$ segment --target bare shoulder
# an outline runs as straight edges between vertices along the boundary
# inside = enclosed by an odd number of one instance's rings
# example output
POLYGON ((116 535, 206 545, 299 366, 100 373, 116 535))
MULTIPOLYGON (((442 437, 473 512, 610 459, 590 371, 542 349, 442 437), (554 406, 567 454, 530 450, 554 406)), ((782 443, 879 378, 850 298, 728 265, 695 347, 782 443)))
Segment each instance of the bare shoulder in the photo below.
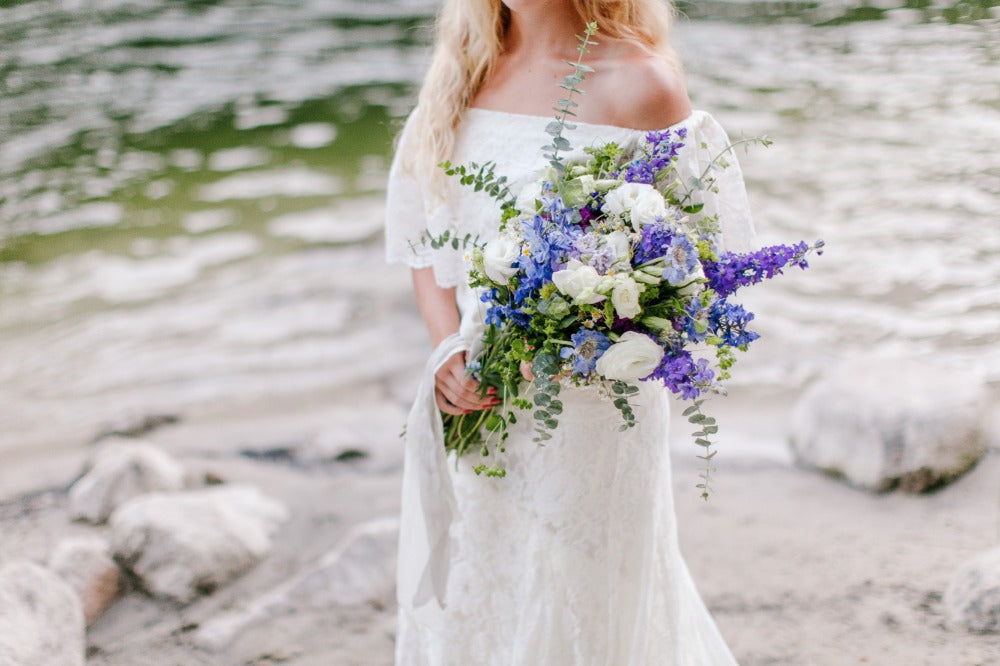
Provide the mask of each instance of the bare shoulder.
POLYGON ((600 75, 594 77, 594 85, 589 93, 595 97, 611 124, 639 129, 661 129, 685 119, 691 114, 691 106, 682 75, 662 56, 637 46, 629 44, 616 48, 595 65, 600 75))

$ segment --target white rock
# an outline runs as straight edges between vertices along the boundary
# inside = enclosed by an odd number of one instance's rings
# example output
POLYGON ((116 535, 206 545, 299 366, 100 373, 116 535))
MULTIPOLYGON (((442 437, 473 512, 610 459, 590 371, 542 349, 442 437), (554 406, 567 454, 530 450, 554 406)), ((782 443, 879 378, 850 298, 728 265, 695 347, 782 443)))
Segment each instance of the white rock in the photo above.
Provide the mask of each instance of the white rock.
POLYGON ((84 618, 79 598, 69 585, 54 572, 28 561, 14 561, 0 569, 0 666, 83 666, 85 649, 84 618))
POLYGON ((95 454, 88 471, 70 488, 68 502, 70 518, 97 523, 103 523, 115 509, 128 499, 148 492, 181 490, 185 484, 185 469, 163 450, 145 441, 121 438, 112 440, 102 445, 95 454))
POLYGON ((145 589, 154 595, 184 602, 191 601, 197 594, 210 592, 260 561, 272 548, 271 538, 278 526, 289 517, 284 505, 265 496, 255 487, 242 485, 224 486, 167 494, 156 493, 135 498, 122 505, 111 515, 111 545, 115 559, 133 572, 145 589))
POLYGON ((975 632, 1000 632, 1000 548, 996 548, 979 555, 960 567, 953 576, 944 598, 944 603, 947 620, 951 626, 975 632))
POLYGON ((898 487, 909 492, 920 492, 951 481, 973 466, 986 452, 985 416, 989 398, 985 384, 945 369, 919 363, 887 360, 843 362, 809 389, 798 402, 792 417, 790 441, 794 457, 800 465, 819 469, 843 477, 853 485, 876 491, 885 491, 898 487))
POLYGON ((396 517, 374 520, 355 527, 341 541, 337 546, 308 568, 241 608, 229 611, 202 623, 195 637, 195 642, 203 649, 217 651, 224 649, 239 635, 254 625, 267 619, 303 611, 323 611, 333 608, 371 602, 391 604, 395 588, 396 555, 399 523, 396 517))
POLYGON ((106 542, 101 537, 80 537, 66 539, 58 543, 49 558, 49 567, 63 578, 75 591, 81 599, 86 625, 90 625, 115 601, 121 590, 121 573, 117 565, 110 556, 106 542))

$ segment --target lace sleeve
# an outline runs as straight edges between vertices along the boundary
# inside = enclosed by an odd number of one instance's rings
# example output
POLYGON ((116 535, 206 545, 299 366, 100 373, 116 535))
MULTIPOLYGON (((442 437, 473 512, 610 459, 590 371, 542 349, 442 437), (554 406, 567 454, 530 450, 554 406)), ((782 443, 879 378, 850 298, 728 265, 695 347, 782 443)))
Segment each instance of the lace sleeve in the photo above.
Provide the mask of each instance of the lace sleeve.
POLYGON ((431 247, 420 242, 427 227, 425 198, 419 183, 412 175, 405 172, 402 165, 402 153, 406 146, 416 112, 416 108, 406 120, 397 142, 397 148, 389 172, 386 193, 385 218, 385 240, 386 262, 391 263, 399 263, 415 268, 424 268, 432 265, 431 247))
MULTIPOLYGON (((756 248, 756 236, 741 169, 733 150, 724 155, 727 168, 713 168, 708 174, 715 179, 714 191, 703 191, 695 197, 696 203, 704 203, 704 213, 709 216, 717 215, 721 228, 721 246, 722 251, 746 252, 756 248)), ((730 140, 721 125, 709 113, 699 112, 699 116, 691 126, 678 163, 678 170, 683 182, 701 176, 714 158, 730 146, 730 140)))
POLYGON ((397 143, 397 148, 389 172, 386 194, 385 217, 385 255, 387 263, 400 263, 413 268, 433 267, 436 281, 440 287, 456 287, 463 277, 463 264, 460 252, 450 247, 435 249, 421 240, 428 234, 437 236, 447 230, 455 234, 454 216, 449 203, 441 202, 432 205, 428 194, 418 179, 403 168, 402 158, 418 109, 414 109, 406 120, 397 143))

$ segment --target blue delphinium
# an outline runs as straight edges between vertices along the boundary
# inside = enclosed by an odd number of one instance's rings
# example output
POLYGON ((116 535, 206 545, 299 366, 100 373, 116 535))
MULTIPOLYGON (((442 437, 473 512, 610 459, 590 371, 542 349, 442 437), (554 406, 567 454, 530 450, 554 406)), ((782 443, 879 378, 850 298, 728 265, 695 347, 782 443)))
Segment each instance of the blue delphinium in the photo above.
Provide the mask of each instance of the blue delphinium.
POLYGON ((572 359, 574 372, 583 375, 588 375, 595 369, 597 361, 610 346, 611 342, 609 338, 598 331, 581 328, 571 338, 574 347, 563 347, 559 354, 565 359, 572 359))
POLYGON ((747 324, 754 319, 754 314, 745 310, 742 305, 732 304, 721 299, 713 302, 709 310, 709 326, 715 335, 723 340, 723 344, 733 347, 742 347, 759 338, 759 334, 747 329, 747 324))

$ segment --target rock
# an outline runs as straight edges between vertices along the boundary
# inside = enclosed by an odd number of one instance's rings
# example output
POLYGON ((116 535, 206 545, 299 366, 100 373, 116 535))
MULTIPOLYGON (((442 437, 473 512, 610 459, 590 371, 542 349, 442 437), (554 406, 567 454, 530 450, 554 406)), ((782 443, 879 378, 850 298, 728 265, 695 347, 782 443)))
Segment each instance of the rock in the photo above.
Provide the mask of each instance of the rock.
POLYGON ((201 624, 194 641, 203 649, 217 651, 224 649, 239 635, 257 623, 274 617, 305 611, 326 611, 332 608, 368 603, 384 606, 391 604, 395 588, 396 554, 399 522, 396 517, 374 520, 356 527, 349 532, 335 548, 291 579, 272 589, 243 608, 230 611, 201 624))
POLYGON ((79 598, 70 586, 54 572, 28 561, 19 560, 9 563, 0 570, 0 663, 4 666, 84 666, 85 639, 84 617, 79 598))
POLYGON ((163 450, 145 441, 121 438, 109 441, 98 449, 92 460, 88 471, 70 487, 68 501, 70 518, 97 523, 103 523, 115 509, 128 499, 148 492, 181 490, 185 485, 186 474, 184 468, 163 450))
POLYGON ((996 548, 979 555, 963 565, 955 572, 944 597, 945 612, 949 624, 954 627, 982 633, 1000 633, 1000 548, 996 548))
POLYGON ((243 485, 224 485, 169 494, 156 493, 133 498, 117 509, 110 518, 112 551, 116 560, 131 571, 147 591, 155 595, 186 603, 202 593, 208 593, 254 565, 271 551, 271 538, 278 526, 288 518, 288 511, 282 504, 265 496, 255 487, 243 485))
POLYGON ((82 537, 66 539, 60 542, 53 551, 49 560, 49 567, 63 578, 75 591, 81 600, 86 624, 90 625, 115 601, 121 590, 121 573, 117 565, 110 556, 106 542, 101 537, 82 537))
POLYGON ((387 402, 376 404, 349 408, 335 408, 330 412, 329 421, 333 425, 318 433, 315 438, 298 449, 297 455, 300 460, 309 465, 319 462, 362 464, 364 469, 377 472, 393 471, 401 468, 403 447, 400 435, 406 419, 406 410, 387 402))
POLYGON ((148 433, 163 426, 174 424, 180 421, 180 416, 172 413, 142 413, 128 412, 113 420, 103 424, 91 441, 96 442, 106 438, 117 436, 126 437, 137 437, 148 433))
POLYGON ((819 469, 844 478, 854 486, 882 492, 898 487, 907 492, 922 492, 950 482, 972 467, 986 452, 985 416, 989 399, 986 386, 960 374, 930 365, 903 361, 869 360, 843 363, 807 390, 796 406, 792 418, 790 442, 794 457, 801 466, 819 469))

